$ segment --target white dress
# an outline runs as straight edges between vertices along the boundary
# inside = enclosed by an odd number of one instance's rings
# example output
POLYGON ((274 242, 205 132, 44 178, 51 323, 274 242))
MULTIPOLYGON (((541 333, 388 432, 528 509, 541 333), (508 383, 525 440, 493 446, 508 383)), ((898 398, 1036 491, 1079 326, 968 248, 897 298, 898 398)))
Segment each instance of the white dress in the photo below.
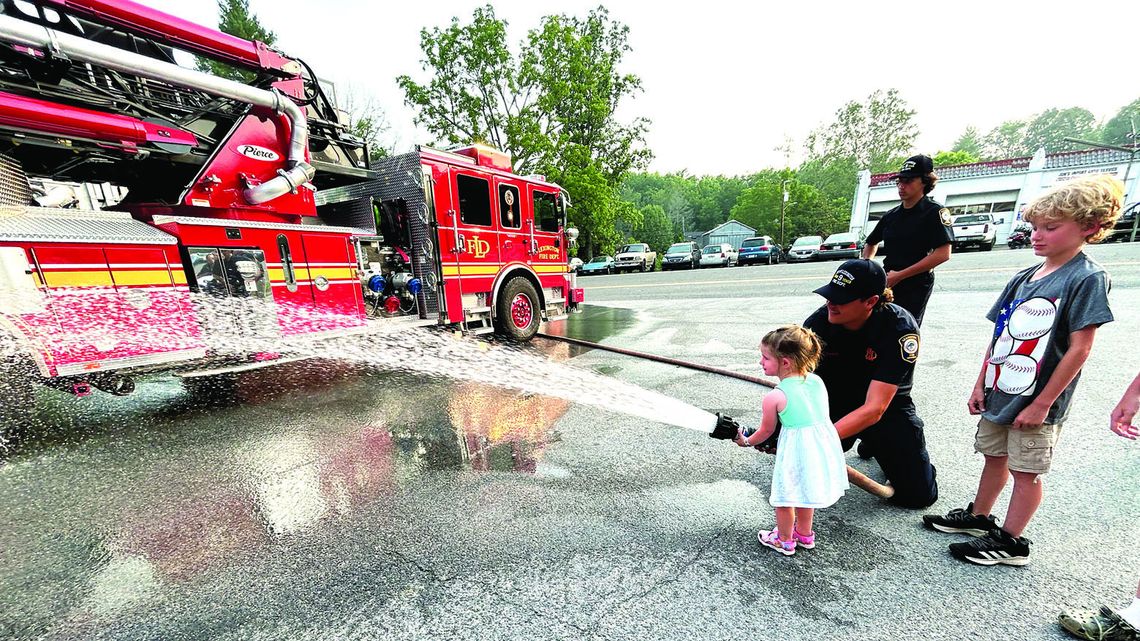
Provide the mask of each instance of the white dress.
POLYGON ((828 415, 828 397, 824 382, 816 374, 809 374, 805 377, 789 377, 781 380, 777 388, 783 392, 787 400, 786 408, 779 413, 781 430, 777 443, 777 452, 773 469, 770 502, 774 507, 793 507, 822 508, 835 504, 848 487, 845 459, 836 429, 828 415))

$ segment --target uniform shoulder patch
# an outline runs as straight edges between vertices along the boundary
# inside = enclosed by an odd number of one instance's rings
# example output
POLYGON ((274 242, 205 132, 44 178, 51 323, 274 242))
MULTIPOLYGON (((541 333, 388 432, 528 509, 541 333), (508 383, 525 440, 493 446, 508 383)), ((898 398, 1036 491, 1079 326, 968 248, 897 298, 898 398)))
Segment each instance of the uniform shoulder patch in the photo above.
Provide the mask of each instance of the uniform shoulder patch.
POLYGON ((951 215, 949 209, 945 208, 942 208, 939 210, 939 214, 942 224, 948 227, 952 225, 952 220, 951 215))
POLYGON ((911 363, 915 363, 919 354, 920 340, 919 335, 914 333, 909 333, 899 338, 900 352, 902 360, 911 363))

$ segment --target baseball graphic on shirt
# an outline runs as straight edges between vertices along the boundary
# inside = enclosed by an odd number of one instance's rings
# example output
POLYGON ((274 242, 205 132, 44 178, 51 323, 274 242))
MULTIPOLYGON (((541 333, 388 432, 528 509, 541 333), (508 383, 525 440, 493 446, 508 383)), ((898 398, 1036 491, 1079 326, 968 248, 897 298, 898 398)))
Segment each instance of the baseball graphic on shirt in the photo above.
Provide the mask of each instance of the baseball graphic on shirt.
POLYGON ((1013 354, 1008 356, 1002 365, 996 381, 996 387, 999 391, 1012 395, 1020 395, 1032 389, 1037 377, 1037 361, 1029 356, 1021 354, 1013 354))
POLYGON ((1040 297, 1034 297, 1021 302, 1010 315, 1007 325, 1007 331, 1014 340, 1031 340, 1045 335, 1052 329, 1057 309, 1053 301, 1040 297))
POLYGON ((999 365, 1004 363, 1013 352, 1016 347, 1017 343, 1007 331, 1003 331, 994 344, 989 361, 992 364, 999 365))

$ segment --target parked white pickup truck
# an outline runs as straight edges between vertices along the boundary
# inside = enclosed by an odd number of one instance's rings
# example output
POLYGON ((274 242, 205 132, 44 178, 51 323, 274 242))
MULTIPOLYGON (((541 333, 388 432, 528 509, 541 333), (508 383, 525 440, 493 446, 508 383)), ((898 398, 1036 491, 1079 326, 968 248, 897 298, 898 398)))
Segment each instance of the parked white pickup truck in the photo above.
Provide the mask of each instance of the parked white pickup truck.
POLYGON ((953 249, 957 250, 972 246, 988 251, 993 249, 996 239, 997 226, 992 215, 985 212, 985 214, 966 214, 955 217, 952 222, 953 242, 953 249))
POLYGON ((619 272, 627 270, 654 271, 657 254, 645 243, 631 243, 620 247, 614 257, 614 269, 619 272))

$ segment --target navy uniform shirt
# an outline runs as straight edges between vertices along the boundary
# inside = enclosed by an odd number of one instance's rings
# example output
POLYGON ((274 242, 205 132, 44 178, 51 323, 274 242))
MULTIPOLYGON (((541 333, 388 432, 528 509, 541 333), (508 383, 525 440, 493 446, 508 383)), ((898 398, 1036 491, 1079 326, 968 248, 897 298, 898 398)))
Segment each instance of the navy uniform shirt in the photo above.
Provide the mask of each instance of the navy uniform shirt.
POLYGON ((953 241, 950 212, 925 195, 912 209, 906 209, 900 204, 886 213, 866 239, 866 244, 875 245, 885 240, 884 268, 888 271, 897 271, 907 268, 923 259, 933 250, 953 241))
POLYGON ((823 342, 823 355, 815 372, 824 380, 828 392, 830 414, 833 421, 837 421, 864 404, 871 381, 876 380, 899 387, 890 405, 909 402, 914 366, 919 352, 919 332, 913 317, 909 312, 892 303, 874 311, 861 329, 852 331, 828 322, 826 306, 820 308, 805 320, 804 326, 817 334, 823 342))

